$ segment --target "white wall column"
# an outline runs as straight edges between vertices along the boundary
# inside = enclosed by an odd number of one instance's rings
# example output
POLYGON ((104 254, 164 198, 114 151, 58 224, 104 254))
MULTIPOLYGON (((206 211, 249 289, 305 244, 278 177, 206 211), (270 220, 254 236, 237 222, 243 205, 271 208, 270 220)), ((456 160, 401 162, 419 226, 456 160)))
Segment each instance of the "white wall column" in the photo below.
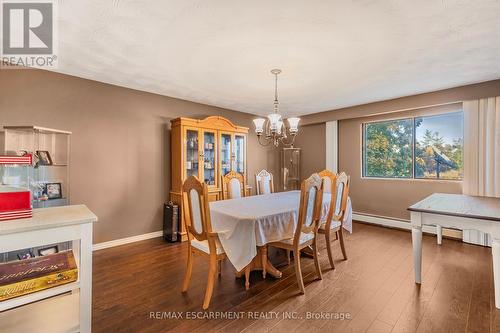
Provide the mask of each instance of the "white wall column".
POLYGON ((331 121, 326 123, 326 146, 325 144, 326 150, 326 169, 330 170, 338 174, 338 121, 331 121))

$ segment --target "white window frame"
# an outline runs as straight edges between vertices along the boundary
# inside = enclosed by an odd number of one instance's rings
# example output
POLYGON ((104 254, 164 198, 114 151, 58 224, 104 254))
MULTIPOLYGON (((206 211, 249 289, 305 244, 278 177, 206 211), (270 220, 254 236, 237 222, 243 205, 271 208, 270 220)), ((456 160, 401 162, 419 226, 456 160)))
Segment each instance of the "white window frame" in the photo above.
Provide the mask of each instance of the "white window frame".
POLYGON ((423 181, 440 182, 463 182, 463 175, 461 179, 423 178, 415 178, 415 159, 416 135, 415 118, 421 118, 437 116, 454 113, 463 113, 463 109, 458 110, 456 110, 445 112, 438 112, 434 113, 390 118, 384 119, 379 119, 370 121, 362 122, 360 128, 360 163, 361 179, 368 180, 382 180, 405 181, 415 181, 419 182, 423 181), (365 176, 364 162, 365 160, 365 125, 370 124, 406 120, 410 120, 411 118, 412 122, 412 177, 387 177, 365 176))

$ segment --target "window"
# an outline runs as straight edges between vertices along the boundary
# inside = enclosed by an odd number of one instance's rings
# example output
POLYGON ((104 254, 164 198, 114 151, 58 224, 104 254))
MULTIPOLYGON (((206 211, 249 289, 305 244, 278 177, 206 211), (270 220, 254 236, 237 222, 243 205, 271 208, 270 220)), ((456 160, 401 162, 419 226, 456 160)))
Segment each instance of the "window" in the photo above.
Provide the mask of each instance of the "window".
POLYGON ((415 118, 415 178, 450 179, 462 179, 463 167, 463 114, 460 112, 434 116, 415 118))
POLYGON ((413 173, 412 169, 413 151, 412 145, 413 139, 413 119, 404 119, 400 120, 388 121, 364 124, 364 132, 365 140, 364 145, 365 149, 364 160, 364 176, 369 177, 400 178, 411 178, 413 173))
POLYGON ((363 124, 363 177, 400 178, 435 179, 443 179, 458 180, 462 179, 463 165, 463 112, 456 112, 433 116, 427 116, 368 123, 363 124))

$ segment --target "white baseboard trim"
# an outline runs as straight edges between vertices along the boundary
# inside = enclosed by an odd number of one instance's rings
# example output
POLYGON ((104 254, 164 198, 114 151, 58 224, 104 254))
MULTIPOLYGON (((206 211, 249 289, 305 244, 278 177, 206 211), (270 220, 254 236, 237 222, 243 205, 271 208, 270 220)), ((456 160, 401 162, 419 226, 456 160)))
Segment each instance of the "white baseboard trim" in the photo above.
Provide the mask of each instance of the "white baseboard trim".
POLYGON ((93 246, 93 251, 96 251, 117 246, 131 243, 149 239, 155 238, 163 236, 163 231, 155 231, 157 232, 153 232, 145 234, 128 237, 114 240, 95 244, 93 246))
MULTIPOLYGON (((411 225, 409 220, 397 219, 370 215, 359 213, 353 213, 353 220, 356 220, 362 222, 394 228, 407 230, 411 230, 411 225)), ((436 234, 436 227, 430 226, 423 226, 422 230, 427 233, 436 234)))

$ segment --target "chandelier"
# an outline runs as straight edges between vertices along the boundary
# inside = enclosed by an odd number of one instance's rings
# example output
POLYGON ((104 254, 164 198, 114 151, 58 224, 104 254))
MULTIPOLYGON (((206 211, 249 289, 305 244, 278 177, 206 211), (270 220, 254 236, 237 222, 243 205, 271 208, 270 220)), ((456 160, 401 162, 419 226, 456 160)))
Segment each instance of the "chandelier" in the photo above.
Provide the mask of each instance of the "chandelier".
POLYGON ((278 93, 277 85, 278 81, 278 76, 282 71, 279 69, 274 69, 270 71, 275 77, 275 88, 274 111, 265 118, 258 118, 253 120, 255 127, 255 131, 257 135, 259 143, 264 146, 268 146, 272 144, 276 147, 278 147, 280 143, 284 146, 293 146, 294 141, 298 131, 298 124, 301 118, 293 117, 282 120, 279 110, 278 93), (284 121, 288 122, 288 129, 286 126, 284 121))

